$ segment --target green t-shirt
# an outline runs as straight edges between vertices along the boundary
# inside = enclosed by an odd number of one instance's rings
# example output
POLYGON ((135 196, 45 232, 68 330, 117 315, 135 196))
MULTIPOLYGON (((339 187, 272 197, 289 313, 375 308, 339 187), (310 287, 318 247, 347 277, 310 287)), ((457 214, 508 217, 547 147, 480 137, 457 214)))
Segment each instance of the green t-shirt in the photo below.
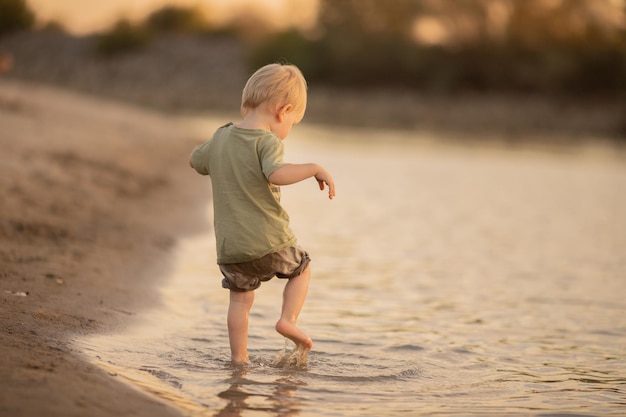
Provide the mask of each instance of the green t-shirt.
POLYGON ((241 129, 230 123, 218 129, 210 140, 195 148, 190 159, 198 173, 211 176, 214 213, 214 223, 217 251, 217 262, 221 264, 247 262, 296 244, 296 238, 289 226, 289 216, 280 204, 280 188, 268 181, 269 176, 278 168, 283 165, 283 144, 279 137, 272 132, 260 129, 241 129))

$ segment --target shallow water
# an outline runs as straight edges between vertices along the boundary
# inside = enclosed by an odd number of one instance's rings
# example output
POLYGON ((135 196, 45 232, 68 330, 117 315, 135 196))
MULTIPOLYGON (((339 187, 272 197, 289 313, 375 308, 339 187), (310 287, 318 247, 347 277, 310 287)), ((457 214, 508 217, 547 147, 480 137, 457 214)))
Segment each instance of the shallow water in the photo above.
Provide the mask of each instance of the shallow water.
POLYGON ((315 340, 306 367, 278 367, 272 363, 284 340, 272 329, 280 311, 282 281, 272 280, 258 289, 250 326, 251 365, 240 370, 230 367, 225 317, 229 295, 221 286, 210 232, 179 242, 176 267, 163 291, 164 307, 158 310, 142 312, 128 333, 93 337, 78 342, 88 356, 108 371, 177 406, 191 416, 310 416, 625 415, 626 407, 626 161, 617 157, 435 146, 427 137, 404 141, 403 134, 349 132, 301 126, 295 129, 286 143, 288 159, 295 162, 319 161, 335 175, 338 197, 330 202, 312 180, 283 188, 283 202, 292 216, 292 227, 313 258, 313 281, 299 324, 315 340))

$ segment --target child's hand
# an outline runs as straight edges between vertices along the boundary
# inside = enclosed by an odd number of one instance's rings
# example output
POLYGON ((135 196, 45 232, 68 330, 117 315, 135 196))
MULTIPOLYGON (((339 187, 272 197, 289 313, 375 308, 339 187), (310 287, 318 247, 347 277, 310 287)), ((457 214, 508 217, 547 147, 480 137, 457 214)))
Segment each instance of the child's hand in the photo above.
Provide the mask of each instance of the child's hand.
POLYGON ((317 164, 313 163, 307 163, 303 164, 284 164, 269 175, 268 180, 272 184, 280 186, 293 184, 309 178, 314 177, 319 184, 320 190, 324 190, 326 184, 329 188, 329 198, 332 199, 335 195, 335 186, 332 177, 324 168, 317 164))
POLYGON ((328 185, 329 191, 329 199, 333 199, 335 195, 335 187, 334 182, 332 177, 325 169, 321 168, 317 175, 315 175, 315 178, 319 184, 320 190, 324 190, 326 184, 328 185))

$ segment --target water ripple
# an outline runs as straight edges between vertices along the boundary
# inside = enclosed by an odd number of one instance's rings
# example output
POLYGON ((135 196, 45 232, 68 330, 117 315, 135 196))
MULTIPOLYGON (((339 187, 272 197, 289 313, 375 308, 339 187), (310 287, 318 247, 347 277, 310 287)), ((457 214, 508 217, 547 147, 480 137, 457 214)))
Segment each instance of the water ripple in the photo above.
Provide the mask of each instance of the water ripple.
POLYGON ((273 280, 259 288, 251 316, 249 366, 238 368, 229 364, 228 334, 224 320, 228 299, 211 256, 215 251, 212 234, 180 242, 180 265, 163 294, 165 309, 138 315, 149 324, 119 336, 106 335, 85 341, 83 350, 113 375, 127 379, 185 410, 188 416, 356 416, 360 417, 433 416, 524 416, 555 417, 622 416, 626 409, 626 301, 626 215, 626 192, 626 163, 600 163, 570 156, 463 149, 434 149, 416 145, 413 137, 389 142, 390 132, 368 132, 382 145, 369 145, 358 138, 359 147, 342 146, 341 132, 303 127, 301 137, 289 143, 290 160, 317 160, 333 172, 342 192, 330 204, 311 191, 310 182, 284 188, 283 198, 300 241, 313 256, 313 279, 299 323, 315 340, 306 366, 276 366, 273 360, 283 347, 283 339, 272 330, 280 308, 283 283, 273 280))

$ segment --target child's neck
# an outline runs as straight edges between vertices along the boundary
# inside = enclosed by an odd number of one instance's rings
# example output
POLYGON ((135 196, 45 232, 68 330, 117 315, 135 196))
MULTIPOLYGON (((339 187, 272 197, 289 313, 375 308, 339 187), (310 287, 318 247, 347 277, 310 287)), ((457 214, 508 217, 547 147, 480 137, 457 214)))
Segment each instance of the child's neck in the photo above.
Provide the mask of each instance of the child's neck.
POLYGON ((256 108, 248 111, 241 122, 237 123, 236 126, 243 129, 261 129, 271 131, 271 127, 274 116, 269 112, 256 108))

